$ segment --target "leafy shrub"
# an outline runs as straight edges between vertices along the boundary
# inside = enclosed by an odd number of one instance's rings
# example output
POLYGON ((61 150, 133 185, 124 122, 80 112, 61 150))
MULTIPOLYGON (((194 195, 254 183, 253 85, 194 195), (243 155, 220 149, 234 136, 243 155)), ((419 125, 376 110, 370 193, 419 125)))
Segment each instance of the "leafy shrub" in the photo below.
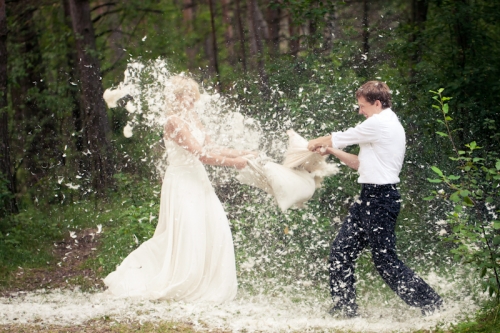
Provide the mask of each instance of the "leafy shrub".
POLYGON ((499 302, 500 298, 500 221, 498 217, 500 201, 498 195, 498 189, 500 185, 500 159, 496 151, 482 151, 480 146, 474 141, 465 145, 466 149, 462 150, 455 146, 450 123, 453 119, 449 114, 449 106, 447 102, 452 98, 442 96, 443 88, 433 92, 436 103, 432 106, 441 113, 442 118, 437 120, 445 130, 436 133, 440 136, 446 138, 452 143, 456 156, 450 156, 459 173, 447 174, 434 165, 431 169, 438 177, 427 180, 432 183, 443 184, 445 188, 433 192, 429 200, 436 198, 443 201, 450 201, 453 205, 453 211, 446 215, 451 234, 444 239, 456 245, 451 252, 455 254, 455 259, 474 263, 478 268, 485 290, 499 302))

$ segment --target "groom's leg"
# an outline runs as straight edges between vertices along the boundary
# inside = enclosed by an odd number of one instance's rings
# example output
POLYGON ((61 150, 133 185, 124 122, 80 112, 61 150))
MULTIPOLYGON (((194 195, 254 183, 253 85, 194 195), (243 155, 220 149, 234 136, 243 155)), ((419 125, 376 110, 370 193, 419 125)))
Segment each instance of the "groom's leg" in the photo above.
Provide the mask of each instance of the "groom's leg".
POLYGON ((360 204, 356 203, 351 208, 349 214, 344 221, 337 236, 332 244, 329 261, 330 263, 329 271, 330 275, 330 291, 334 302, 337 301, 337 305, 335 308, 346 311, 354 315, 357 311, 355 284, 355 262, 361 251, 367 244, 363 231, 360 226, 359 219, 359 212, 360 204))
POLYGON ((372 205, 371 214, 365 218, 369 221, 366 227, 368 238, 372 251, 372 257, 376 268, 381 276, 391 289, 409 305, 431 310, 440 306, 442 301, 439 295, 421 278, 417 275, 400 260, 398 258, 396 254, 396 243, 395 226, 400 207, 399 198, 399 194, 394 190, 379 196, 376 200, 377 204, 372 205))

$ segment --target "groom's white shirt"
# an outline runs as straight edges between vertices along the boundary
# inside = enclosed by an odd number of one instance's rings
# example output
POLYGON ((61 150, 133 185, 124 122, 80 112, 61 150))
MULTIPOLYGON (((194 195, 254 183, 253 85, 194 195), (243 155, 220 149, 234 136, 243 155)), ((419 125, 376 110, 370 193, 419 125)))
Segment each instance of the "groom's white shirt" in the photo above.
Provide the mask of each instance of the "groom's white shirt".
POLYGON ((358 157, 360 164, 358 170, 359 176, 358 183, 377 184, 394 184, 400 181, 399 176, 403 163, 405 152, 405 145, 406 141, 404 129, 395 113, 390 108, 386 108, 379 113, 373 115, 358 125, 343 132, 332 132, 332 146, 338 149, 342 149, 350 145, 359 144, 360 150, 358 157))

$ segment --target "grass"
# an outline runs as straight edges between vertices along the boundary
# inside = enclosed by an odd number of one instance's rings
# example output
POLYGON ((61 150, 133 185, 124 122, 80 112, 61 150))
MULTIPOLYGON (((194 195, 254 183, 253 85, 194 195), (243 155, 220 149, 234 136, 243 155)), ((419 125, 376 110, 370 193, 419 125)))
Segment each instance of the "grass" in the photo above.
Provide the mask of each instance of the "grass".
POLYGON ((467 321, 463 322, 457 324, 452 326, 452 333, 500 333, 500 304, 491 302, 488 304, 486 304, 484 308, 474 317, 467 321))

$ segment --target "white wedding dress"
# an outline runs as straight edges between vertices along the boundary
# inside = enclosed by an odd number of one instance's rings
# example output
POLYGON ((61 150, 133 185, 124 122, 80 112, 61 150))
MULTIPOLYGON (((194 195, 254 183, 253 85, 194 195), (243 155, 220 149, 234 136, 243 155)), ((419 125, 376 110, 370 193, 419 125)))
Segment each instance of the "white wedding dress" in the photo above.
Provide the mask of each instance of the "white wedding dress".
MULTIPOLYGON (((105 278, 104 282, 109 288, 107 292, 120 297, 138 297, 150 299, 161 299, 180 300, 189 302, 198 301, 206 301, 220 303, 233 299, 237 291, 237 286, 234 249, 228 220, 221 204, 216 195, 203 165, 195 156, 172 141, 166 140, 169 165, 166 171, 162 185, 160 210, 158 223, 153 237, 142 244, 128 256, 124 260, 117 269, 105 278)), ((205 138, 204 133, 195 126, 188 123, 192 135, 202 144, 205 138)))

